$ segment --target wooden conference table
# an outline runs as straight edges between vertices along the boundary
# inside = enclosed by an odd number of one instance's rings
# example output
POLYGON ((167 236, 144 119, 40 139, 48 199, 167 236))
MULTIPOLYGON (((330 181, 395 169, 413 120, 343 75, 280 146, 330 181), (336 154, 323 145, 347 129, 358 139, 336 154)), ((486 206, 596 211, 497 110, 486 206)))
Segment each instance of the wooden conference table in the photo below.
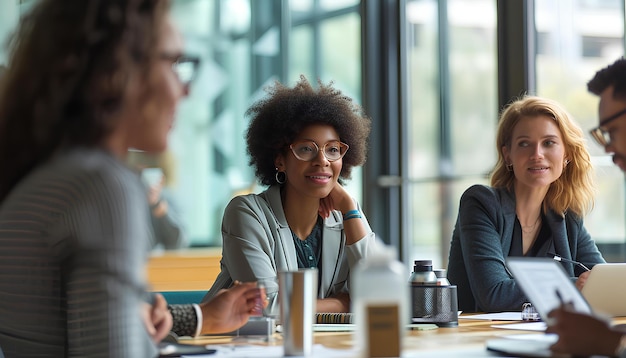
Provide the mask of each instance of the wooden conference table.
MULTIPOLYGON (((491 325, 521 323, 514 321, 495 321, 460 318, 458 327, 448 328, 439 328, 432 330, 410 330, 404 342, 403 352, 410 352, 410 356, 416 355, 421 357, 434 356, 457 356, 462 353, 468 352, 467 357, 490 356, 485 347, 486 341, 490 339, 517 334, 536 334, 541 332, 503 329, 490 327, 491 325), (477 353, 485 355, 472 355, 477 353)), ((204 345, 235 345, 240 344, 279 345, 283 344, 280 334, 276 334, 268 341, 263 340, 249 341, 239 338, 220 336, 205 336, 192 339, 182 339, 181 343, 204 345)), ((349 351, 353 349, 354 343, 353 332, 314 332, 314 343, 322 345, 327 348, 349 351)), ((626 316, 614 320, 614 324, 626 324, 626 316)))

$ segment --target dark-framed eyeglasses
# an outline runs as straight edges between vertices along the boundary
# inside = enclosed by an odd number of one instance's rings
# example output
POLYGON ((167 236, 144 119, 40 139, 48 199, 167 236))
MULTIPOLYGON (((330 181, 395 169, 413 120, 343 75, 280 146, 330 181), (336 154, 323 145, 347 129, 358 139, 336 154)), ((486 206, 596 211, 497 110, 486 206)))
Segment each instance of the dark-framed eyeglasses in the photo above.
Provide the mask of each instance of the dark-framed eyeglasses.
POLYGON ((196 77, 200 61, 198 57, 187 55, 178 55, 162 54, 161 57, 163 60, 167 60, 172 62, 172 68, 179 80, 183 85, 190 85, 195 78, 196 77))
MULTIPOLYGON (((294 155, 298 160, 305 161, 311 161, 317 157, 320 150, 319 146, 313 141, 298 141, 289 146, 294 155)), ((329 141, 323 145, 321 149, 324 156, 329 162, 332 162, 341 159, 350 147, 346 144, 339 141, 329 141)))
POLYGON ((589 132, 596 142, 601 146, 606 147, 611 144, 611 137, 610 132, 602 128, 604 126, 625 114, 626 114, 626 109, 624 109, 600 121, 599 126, 590 130, 589 132))

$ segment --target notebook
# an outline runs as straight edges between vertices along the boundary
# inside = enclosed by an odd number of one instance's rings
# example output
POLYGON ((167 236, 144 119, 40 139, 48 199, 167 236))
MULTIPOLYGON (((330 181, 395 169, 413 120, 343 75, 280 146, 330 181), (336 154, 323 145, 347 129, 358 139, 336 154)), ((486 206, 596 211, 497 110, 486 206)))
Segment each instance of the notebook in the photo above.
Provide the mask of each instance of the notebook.
MULTIPOLYGON (((509 271, 530 301, 537 310, 541 318, 549 325, 548 314, 565 302, 570 303, 575 311, 592 314, 591 308, 564 270, 561 264, 550 258, 510 257, 506 263, 509 271)), ((543 334, 536 337, 523 336, 492 339, 486 342, 486 349, 493 351, 523 357, 559 357, 548 349, 558 338, 552 334, 543 334)))
POLYGON ((315 318, 315 324, 349 324, 354 323, 353 317, 353 313, 316 313, 315 318))
POLYGON ((582 294, 592 308, 594 312, 611 316, 626 316, 626 263, 611 263, 609 264, 597 264, 593 267, 587 280, 582 290, 582 294))

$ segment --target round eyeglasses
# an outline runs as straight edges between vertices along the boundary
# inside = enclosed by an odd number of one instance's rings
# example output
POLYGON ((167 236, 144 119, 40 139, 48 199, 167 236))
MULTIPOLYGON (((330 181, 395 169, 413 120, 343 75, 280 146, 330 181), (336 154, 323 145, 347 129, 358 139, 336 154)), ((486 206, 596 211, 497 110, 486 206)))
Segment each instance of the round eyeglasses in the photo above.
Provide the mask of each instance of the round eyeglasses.
MULTIPOLYGON (((301 141, 293 143, 289 146, 294 155, 298 160, 305 161, 311 161, 317 157, 320 150, 319 146, 313 141, 301 141)), ((350 147, 346 144, 339 141, 330 141, 323 145, 321 149, 326 159, 331 162, 341 159, 350 147)))

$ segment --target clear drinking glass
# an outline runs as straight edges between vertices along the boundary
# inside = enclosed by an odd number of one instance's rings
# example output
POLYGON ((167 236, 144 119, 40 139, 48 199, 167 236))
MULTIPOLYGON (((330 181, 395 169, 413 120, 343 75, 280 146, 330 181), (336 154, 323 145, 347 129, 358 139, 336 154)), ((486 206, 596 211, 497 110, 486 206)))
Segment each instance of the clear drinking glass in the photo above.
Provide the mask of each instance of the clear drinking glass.
POLYGON ((263 307, 258 315, 259 316, 267 317, 276 319, 278 321, 280 313, 278 298, 278 277, 272 277, 268 278, 261 278, 257 279, 257 286, 261 292, 261 299, 266 302, 260 302, 260 307, 263 307))

